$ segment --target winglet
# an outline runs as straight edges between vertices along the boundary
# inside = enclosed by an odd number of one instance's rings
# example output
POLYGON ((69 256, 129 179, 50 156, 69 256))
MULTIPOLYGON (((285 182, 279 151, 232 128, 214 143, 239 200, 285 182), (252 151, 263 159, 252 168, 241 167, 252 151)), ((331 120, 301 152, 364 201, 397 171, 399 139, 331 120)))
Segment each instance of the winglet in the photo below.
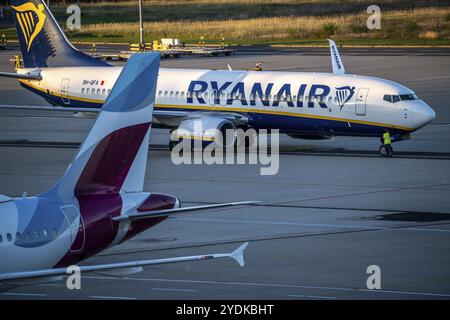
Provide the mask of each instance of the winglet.
POLYGON ((333 73, 336 74, 345 74, 345 68, 336 45, 334 41, 330 39, 328 39, 330 47, 331 58, 332 64, 333 73))
POLYGON ((228 69, 229 71, 233 71, 233 70, 230 65, 231 64, 227 64, 228 69))
POLYGON ((249 243, 250 242, 247 242, 243 244, 231 253, 228 255, 232 258, 242 267, 245 265, 244 258, 244 252, 247 247, 249 243))

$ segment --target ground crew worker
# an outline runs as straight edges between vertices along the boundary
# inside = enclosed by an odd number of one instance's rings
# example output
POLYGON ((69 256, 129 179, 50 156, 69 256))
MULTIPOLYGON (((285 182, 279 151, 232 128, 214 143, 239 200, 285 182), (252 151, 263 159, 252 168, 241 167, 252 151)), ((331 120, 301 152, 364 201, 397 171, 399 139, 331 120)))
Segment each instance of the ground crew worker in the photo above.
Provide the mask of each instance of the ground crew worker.
POLYGON ((17 70, 21 68, 21 62, 20 55, 15 55, 15 70, 17 70))
POLYGON ((255 66, 254 71, 263 71, 262 64, 262 62, 258 61, 260 62, 257 62, 255 66))
POLYGON ((2 34, 0 42, 0 47, 5 48, 6 48, 6 38, 5 34, 2 34))
POLYGON ((391 145, 392 142, 390 134, 388 130, 386 130, 386 131, 383 135, 383 143, 385 147, 386 153, 385 157, 392 157, 393 151, 393 149, 391 145))

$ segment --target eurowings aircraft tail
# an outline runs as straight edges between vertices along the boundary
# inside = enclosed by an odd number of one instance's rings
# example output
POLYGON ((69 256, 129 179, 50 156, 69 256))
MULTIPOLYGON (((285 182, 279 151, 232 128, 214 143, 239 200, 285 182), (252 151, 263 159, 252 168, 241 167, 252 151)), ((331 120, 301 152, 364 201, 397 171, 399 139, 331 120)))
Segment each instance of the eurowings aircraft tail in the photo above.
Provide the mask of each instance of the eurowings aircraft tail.
POLYGON ((131 192, 142 192, 143 188, 150 129, 151 125, 160 58, 158 53, 137 54, 130 58, 125 66, 103 106, 92 128, 71 164, 58 182, 45 196, 54 197, 67 201, 73 201, 74 195, 79 200, 81 196, 116 196, 120 191, 131 192))
POLYGON ((83 53, 79 51, 72 46, 59 26, 57 22, 44 2, 40 0, 10 0, 15 22, 25 68, 46 67, 94 66, 109 66, 108 64, 83 53))

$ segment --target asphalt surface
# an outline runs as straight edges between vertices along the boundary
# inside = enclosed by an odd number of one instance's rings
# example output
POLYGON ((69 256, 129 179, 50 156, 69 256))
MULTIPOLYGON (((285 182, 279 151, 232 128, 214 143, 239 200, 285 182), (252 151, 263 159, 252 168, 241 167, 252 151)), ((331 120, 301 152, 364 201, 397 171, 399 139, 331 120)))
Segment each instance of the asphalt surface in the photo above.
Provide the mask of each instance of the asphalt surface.
MULTIPOLYGON (((261 200, 259 205, 172 218, 121 245, 110 249, 83 263, 94 264, 232 251, 245 241, 251 241, 246 253, 246 266, 241 268, 231 260, 220 260, 177 264, 146 268, 143 272, 124 278, 113 278, 105 275, 91 274, 82 277, 82 290, 68 290, 63 282, 20 287, 5 291, 0 287, 0 299, 314 299, 321 300, 344 299, 450 299, 450 157, 449 67, 450 58, 448 54, 421 53, 414 49, 388 54, 369 49, 368 54, 344 54, 343 59, 349 72, 379 76, 399 82, 414 89, 437 113, 436 122, 413 134, 411 140, 395 144, 396 156, 390 160, 375 155, 379 142, 375 139, 339 137, 330 141, 305 141, 282 137, 279 173, 272 176, 260 176, 260 165, 176 165, 171 162, 170 153, 165 148, 168 138, 166 130, 153 130, 145 186, 146 190, 177 195, 184 205, 246 200, 261 200), (368 290, 366 268, 377 264, 381 269, 381 290, 368 290)), ((1 111, 0 116, 0 193, 18 197, 26 190, 30 195, 44 191, 52 185, 65 170, 92 122, 90 118, 77 118, 66 112, 1 111)), ((301 48, 277 49, 261 55, 257 49, 249 49, 230 57, 166 59, 161 64, 167 67, 224 68, 229 64, 236 69, 251 68, 256 61, 262 60, 266 69, 283 70, 328 71, 330 62, 326 54, 303 54, 301 48)), ((24 90, 13 79, 0 79, 0 104, 46 105, 45 101, 24 90)), ((8 60, 14 50, 0 51, 0 71, 11 70, 8 60)))

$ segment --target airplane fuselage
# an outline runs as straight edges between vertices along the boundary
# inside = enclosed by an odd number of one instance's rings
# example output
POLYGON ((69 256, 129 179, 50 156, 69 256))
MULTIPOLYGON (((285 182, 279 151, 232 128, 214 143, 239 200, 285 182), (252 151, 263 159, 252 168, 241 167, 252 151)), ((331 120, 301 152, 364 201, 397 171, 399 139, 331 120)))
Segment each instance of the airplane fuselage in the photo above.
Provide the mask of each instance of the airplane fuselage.
MULTIPOLYGON (((282 133, 301 134, 372 136, 379 137, 388 128, 392 134, 402 135, 415 131, 434 119, 434 111, 414 94, 411 90, 397 83, 379 78, 364 76, 330 74, 326 73, 233 71, 161 68, 159 74, 155 110, 231 112, 243 114, 249 118, 249 126, 258 129, 279 129, 282 133), (397 101, 389 101, 386 97, 406 97, 397 101)), ((62 106, 88 108, 98 108, 103 104, 122 69, 121 67, 66 67, 62 68, 43 68, 41 72, 42 80, 20 80, 22 86, 40 95, 53 104, 62 106)), ((26 72, 30 69, 23 69, 18 72, 26 72)))

